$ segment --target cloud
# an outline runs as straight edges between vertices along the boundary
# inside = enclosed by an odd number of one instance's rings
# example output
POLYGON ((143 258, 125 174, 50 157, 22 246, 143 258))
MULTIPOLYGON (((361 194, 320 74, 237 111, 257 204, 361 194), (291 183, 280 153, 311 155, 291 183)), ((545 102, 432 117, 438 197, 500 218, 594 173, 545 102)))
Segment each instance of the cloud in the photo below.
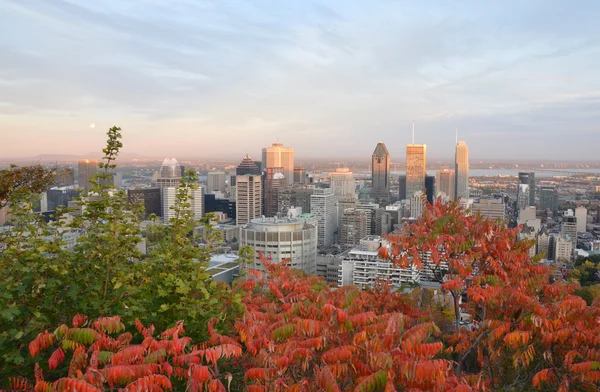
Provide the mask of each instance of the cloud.
POLYGON ((558 1, 484 3, 471 0, 457 4, 381 1, 321 1, 289 2, 114 0, 97 3, 80 0, 39 2, 31 0, 8 0, 0 5, 0 105, 1 131, 13 132, 10 146, 0 146, 0 156, 82 152, 98 149, 101 136, 84 135, 75 143, 52 144, 51 140, 71 138, 73 131, 94 121, 100 134, 102 123, 123 125, 128 152, 161 156, 259 155, 260 148, 277 138, 296 148, 298 158, 324 156, 369 157, 378 140, 385 141, 394 161, 403 159, 404 145, 409 141, 411 120, 417 121, 417 140, 427 143, 430 156, 449 157, 453 154, 454 128, 459 127, 474 156, 500 158, 544 158, 572 153, 564 145, 574 145, 572 158, 597 158, 592 145, 598 141, 600 75, 599 27, 594 17, 600 6, 590 1, 577 7, 558 1), (23 142, 33 136, 41 141, 33 145, 23 142))

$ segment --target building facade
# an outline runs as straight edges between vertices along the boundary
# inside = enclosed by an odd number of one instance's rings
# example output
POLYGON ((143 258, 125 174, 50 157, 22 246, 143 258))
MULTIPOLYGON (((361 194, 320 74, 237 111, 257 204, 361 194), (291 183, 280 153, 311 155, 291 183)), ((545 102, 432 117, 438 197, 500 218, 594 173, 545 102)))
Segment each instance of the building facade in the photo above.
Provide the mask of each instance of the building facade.
POLYGON ((330 188, 325 188, 323 189, 314 189, 314 193, 310 196, 311 204, 310 213, 317 219, 318 225, 318 245, 324 247, 330 247, 334 242, 334 234, 336 222, 335 223, 334 195, 330 188))
POLYGON ((455 172, 452 170, 444 169, 436 172, 436 181, 437 191, 443 193, 447 197, 449 201, 455 201, 455 172))
POLYGON ((263 197, 264 215, 267 217, 275 217, 278 211, 278 193, 286 184, 286 180, 283 173, 283 168, 279 167, 267 167, 264 177, 264 199, 263 197))
POLYGON ((264 266, 259 260, 258 255, 261 251, 266 258, 271 258, 272 262, 280 262, 287 259, 287 264, 308 274, 316 274, 317 244, 317 227, 301 219, 279 218, 275 217, 253 219, 246 225, 240 227, 240 246, 251 246, 255 252, 255 263, 247 267, 251 269, 265 270, 264 266))
POLYGON ((336 199, 336 200, 347 199, 351 199, 356 197, 356 188, 353 173, 347 168, 339 168, 335 170, 337 171, 330 174, 331 188, 336 199))
POLYGON ((216 171, 212 172, 208 172, 207 177, 207 192, 225 192, 226 188, 225 173, 221 171, 216 171))
POLYGON ((535 172, 519 172, 518 175, 519 180, 519 184, 524 184, 528 185, 528 205, 535 206, 535 192, 536 188, 535 177, 535 172))
POLYGON ((263 148, 262 155, 262 164, 265 171, 267 168, 278 167, 283 168, 283 173, 288 185, 292 185, 294 177, 294 149, 290 147, 284 147, 284 145, 278 142, 276 142, 270 147, 263 148))
POLYGON ((410 199, 417 192, 424 192, 426 171, 426 145, 420 144, 407 144, 406 149, 406 199, 410 199))
POLYGON ((468 178, 469 168, 469 157, 467 144, 463 141, 459 141, 456 146, 455 157, 455 189, 454 200, 461 198, 462 199, 469 199, 469 182, 468 178))
POLYGON ((143 204, 146 218, 152 214, 161 217, 162 216, 161 195, 161 188, 148 188, 144 189, 131 189, 127 190, 128 198, 131 204, 143 204))
POLYGON ((372 185, 370 194, 372 198, 381 203, 388 203, 390 198, 389 194, 390 190, 389 178, 390 174, 390 156, 384 143, 380 142, 377 145, 372 155, 371 169, 372 173, 372 185))
POLYGON ((499 198, 482 198, 473 202, 471 206, 472 212, 475 213, 479 212, 483 216, 489 219, 494 220, 498 219, 505 220, 506 216, 506 206, 503 199, 499 198))
POLYGON ((78 163, 78 184, 79 188, 83 188, 85 191, 89 190, 91 185, 89 182, 93 176, 97 174, 98 170, 98 162, 95 160, 79 160, 78 163))
POLYGON ((180 185, 182 174, 182 169, 178 162, 175 158, 166 158, 163 162, 159 171, 158 176, 156 179, 156 184, 159 188, 172 187, 177 187, 180 185))
POLYGON ((263 198, 262 185, 262 176, 258 175, 238 175, 236 178, 236 224, 241 225, 248 224, 251 220, 262 216, 262 202, 263 198))
POLYGON ((340 244, 344 247, 353 247, 359 244, 360 240, 367 236, 370 230, 370 214, 368 210, 357 208, 348 208, 342 213, 340 228, 340 244))

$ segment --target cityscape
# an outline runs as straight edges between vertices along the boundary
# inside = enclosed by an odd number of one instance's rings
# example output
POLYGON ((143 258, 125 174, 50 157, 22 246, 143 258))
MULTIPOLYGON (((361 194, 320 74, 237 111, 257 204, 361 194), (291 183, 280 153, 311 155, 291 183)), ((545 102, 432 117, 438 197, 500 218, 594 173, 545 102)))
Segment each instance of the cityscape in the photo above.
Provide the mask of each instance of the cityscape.
POLYGON ((458 4, 373 1, 248 2, 103 0, 93 4, 77 0, 36 2, 0 1, 1 51, 5 56, 0 77, 0 391, 214 391, 218 392, 407 391, 459 392, 600 391, 600 199, 598 39, 597 4, 548 2, 485 4, 469 1, 458 4))

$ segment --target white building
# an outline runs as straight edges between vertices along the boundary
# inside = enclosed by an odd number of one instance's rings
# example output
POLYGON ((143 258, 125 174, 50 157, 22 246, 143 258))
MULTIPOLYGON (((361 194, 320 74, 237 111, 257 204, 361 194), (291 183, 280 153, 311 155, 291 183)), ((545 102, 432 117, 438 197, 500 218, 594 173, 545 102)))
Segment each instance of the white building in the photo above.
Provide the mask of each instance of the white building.
MULTIPOLYGON (((172 208, 175 204, 178 188, 174 187, 165 187, 161 189, 162 195, 161 199, 162 207, 162 220, 165 224, 169 223, 170 219, 174 217, 175 213, 172 208)), ((200 220, 204 215, 204 191, 202 187, 197 187, 199 188, 190 190, 190 207, 194 215, 194 220, 200 220)))
POLYGON ((410 199, 410 218, 417 218, 422 217, 425 203, 424 194, 422 191, 417 191, 411 195, 410 199))
POLYGON ((379 257, 379 251, 381 247, 389 248, 389 242, 383 239, 379 236, 368 236, 361 240, 359 246, 349 251, 342 261, 341 269, 338 281, 338 286, 355 285, 362 289, 374 286, 378 280, 388 281, 396 287, 400 287, 400 285, 410 283, 419 283, 420 279, 420 272, 414 267, 410 267, 405 269, 395 266, 390 262, 379 257))
POLYGON ((181 170, 181 166, 175 158, 166 158, 163 162, 159 171, 158 176, 154 177, 156 182, 156 185, 160 188, 171 187, 175 187, 179 186, 182 175, 181 170))
POLYGON ((455 196, 455 172, 452 170, 445 169, 436 171, 436 188, 438 192, 443 192, 448 199, 448 201, 453 201, 455 196))
POLYGON ((259 260, 259 251, 266 257, 271 257, 273 262, 279 262, 289 258, 288 264, 292 267, 303 271, 309 274, 316 274, 317 242, 317 227, 301 219, 272 217, 274 218, 264 218, 252 219, 250 223, 240 228, 240 246, 251 246, 255 251, 255 263, 248 268, 260 270, 264 270, 264 266, 259 260))
POLYGON ((559 261, 570 261, 573 250, 572 244, 571 240, 562 236, 556 236, 554 244, 554 260, 559 261))
POLYGON ((455 199, 469 199, 469 183, 468 179, 469 165, 468 145, 463 141, 459 141, 456 146, 455 159, 455 199))
POLYGON ((472 204, 471 208, 473 213, 479 213, 483 216, 489 219, 494 220, 499 219, 504 220, 506 215, 506 208, 504 202, 501 198, 481 198, 472 204))
POLYGON ((311 214, 318 220, 318 246, 329 247, 334 243, 334 234, 336 223, 336 218, 333 192, 329 187, 324 189, 315 189, 313 194, 310 196, 311 204, 311 214))
POLYGON ((238 225, 248 224, 253 219, 260 217, 262 214, 262 176, 258 175, 241 175, 236 177, 236 220, 238 225))
POLYGON ((530 202, 530 189, 528 184, 518 184, 517 201, 517 207, 519 212, 519 214, 521 210, 525 209, 530 205, 529 200, 530 202))

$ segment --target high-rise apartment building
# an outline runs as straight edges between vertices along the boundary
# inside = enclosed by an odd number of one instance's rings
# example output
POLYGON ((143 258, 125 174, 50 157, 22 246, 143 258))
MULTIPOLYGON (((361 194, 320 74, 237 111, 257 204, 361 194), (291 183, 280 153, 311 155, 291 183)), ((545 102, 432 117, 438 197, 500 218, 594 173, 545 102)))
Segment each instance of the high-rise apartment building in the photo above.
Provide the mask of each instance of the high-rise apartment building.
POLYGON ((241 162, 236 169, 236 176, 245 175, 254 175, 261 176, 261 170, 260 166, 256 164, 256 162, 251 159, 247 153, 241 162))
POLYGON ((518 175, 519 180, 519 184, 524 184, 528 185, 528 192, 529 190, 528 198, 528 202, 530 206, 535 206, 535 191, 536 187, 535 182, 535 172, 519 172, 518 175))
POLYGON ((262 176, 258 175, 238 175, 236 178, 236 220, 238 225, 243 225, 249 223, 252 219, 257 218, 262 216, 262 202, 263 198, 262 185, 262 176))
POLYGON ((225 192, 226 184, 225 177, 225 173, 221 171, 215 171, 213 172, 208 172, 207 179, 207 192, 225 192))
POLYGON ((172 187, 178 187, 180 184, 182 173, 181 167, 178 162, 175 158, 166 158, 163 162, 161 166, 160 170, 156 179, 156 184, 159 188, 172 187))
POLYGON ((336 224, 335 217, 334 195, 330 188, 326 188, 324 189, 314 189, 314 193, 310 196, 311 204, 311 214, 317 219, 318 225, 318 245, 324 247, 330 247, 334 242, 334 233, 336 224))
POLYGON ((348 208, 342 213, 340 228, 340 244, 345 247, 352 247, 358 245, 360 240, 368 235, 369 235, 370 217, 369 211, 365 209, 355 208, 348 208))
POLYGON ((93 176, 97 174, 98 168, 98 162, 95 160, 79 160, 78 163, 78 186, 83 189, 87 191, 90 189, 90 185, 89 181, 91 180, 93 176))
POLYGON ((371 166, 372 174, 372 184, 370 196, 381 203, 388 203, 390 198, 389 194, 390 190, 389 178, 390 174, 390 156, 384 143, 379 142, 376 147, 372 155, 372 162, 371 166))
POLYGON ((278 211, 278 191, 283 188, 286 182, 283 172, 283 168, 279 167, 267 167, 264 177, 264 200, 263 198, 264 214, 267 217, 275 217, 278 211))
POLYGON ((558 193, 555 187, 542 186, 540 189, 539 199, 540 197, 540 208, 543 210, 549 210, 554 213, 557 213, 559 204, 558 201, 558 193))
POLYGON ((469 183, 468 179, 469 165, 468 145, 463 141, 459 141, 456 146, 455 157, 455 193, 454 198, 455 200, 460 198, 465 200, 469 198, 469 183))
POLYGON ((276 142, 270 147, 263 148, 262 153, 262 159, 263 169, 265 170, 272 167, 279 167, 283 168, 283 173, 288 185, 292 185, 294 178, 294 149, 290 147, 284 147, 284 145, 278 142, 276 142))
POLYGON ((570 261, 573 251, 573 246, 572 241, 568 238, 563 237, 565 236, 556 236, 554 242, 554 260, 559 261, 566 262, 570 261))
POLYGON ((381 221, 384 210, 380 205, 376 203, 365 202, 361 202, 356 205, 356 208, 368 211, 369 220, 368 221, 368 235, 381 235, 382 231, 381 221))
POLYGON ((410 200, 416 192, 424 192, 426 171, 426 145, 422 144, 408 144, 406 147, 406 198, 410 200))
POLYGON ((335 170, 337 171, 330 174, 331 188, 336 199, 336 200, 356 198, 354 175, 348 168, 339 168, 335 170))
POLYGON ((455 197, 455 172, 452 170, 444 169, 436 172, 436 187, 438 192, 442 192, 447 197, 449 201, 453 201, 455 197))

